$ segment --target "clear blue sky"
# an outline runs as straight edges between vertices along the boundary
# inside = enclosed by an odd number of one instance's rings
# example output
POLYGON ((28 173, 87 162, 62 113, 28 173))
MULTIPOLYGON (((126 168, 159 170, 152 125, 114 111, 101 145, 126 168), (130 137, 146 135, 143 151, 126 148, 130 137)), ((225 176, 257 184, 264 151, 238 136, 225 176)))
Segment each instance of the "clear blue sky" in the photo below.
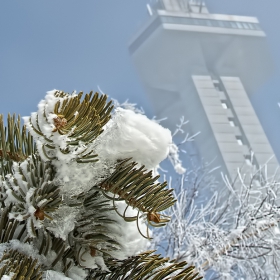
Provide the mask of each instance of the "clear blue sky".
MULTIPOLYGON (((29 115, 31 111, 35 111, 37 104, 44 96, 46 91, 55 88, 70 92, 74 90, 87 92, 91 90, 97 90, 98 84, 103 91, 112 97, 124 102, 127 98, 143 107, 151 117, 152 112, 142 87, 131 62, 127 48, 129 39, 147 18, 146 6, 147 0, 85 0, 81 1, 73 0, 2 0, 0 4, 0 85, 1 91, 0 112, 4 114, 16 112, 22 115, 29 115)), ((258 17, 263 29, 267 34, 267 39, 275 65, 274 74, 252 98, 253 104, 276 153, 280 159, 280 111, 277 104, 280 100, 280 34, 279 30, 280 22, 280 0, 206 0, 210 12, 254 16, 258 17)))

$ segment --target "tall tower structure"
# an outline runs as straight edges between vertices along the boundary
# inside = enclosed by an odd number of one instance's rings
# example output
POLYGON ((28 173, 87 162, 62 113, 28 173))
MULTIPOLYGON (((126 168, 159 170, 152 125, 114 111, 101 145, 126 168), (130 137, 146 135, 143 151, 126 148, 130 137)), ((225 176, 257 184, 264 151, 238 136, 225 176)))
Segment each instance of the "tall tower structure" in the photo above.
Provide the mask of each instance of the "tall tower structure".
POLYGON ((253 165, 259 168, 267 163, 267 176, 272 176, 278 166, 278 162, 250 101, 250 96, 267 77, 271 69, 271 61, 267 51, 265 39, 266 35, 259 25, 257 18, 209 13, 205 4, 200 1, 184 0, 159 0, 152 6, 147 6, 150 17, 142 28, 135 34, 129 45, 129 50, 141 80, 155 110, 157 117, 169 117, 165 124, 173 129, 183 115, 190 123, 189 128, 192 133, 201 132, 196 138, 194 149, 197 157, 209 162, 215 160, 214 164, 221 167, 219 171, 227 175, 232 179, 236 176, 238 168, 243 166, 243 170, 253 165))

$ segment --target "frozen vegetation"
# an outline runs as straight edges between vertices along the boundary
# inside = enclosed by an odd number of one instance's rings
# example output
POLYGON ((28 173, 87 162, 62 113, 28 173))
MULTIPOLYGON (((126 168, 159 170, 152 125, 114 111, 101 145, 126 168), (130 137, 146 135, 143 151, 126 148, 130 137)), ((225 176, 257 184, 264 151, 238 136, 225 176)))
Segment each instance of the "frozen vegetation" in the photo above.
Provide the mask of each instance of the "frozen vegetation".
MULTIPOLYGON (((275 170, 275 174, 269 178, 266 165, 258 168, 252 164, 251 170, 244 173, 241 166, 232 182, 225 174, 217 174, 218 167, 202 164, 198 166, 189 167, 181 176, 171 175, 168 186, 174 188, 175 197, 177 201, 174 205, 165 211, 165 215, 171 216, 171 220, 163 229, 153 229, 154 238, 150 248, 160 248, 160 252, 169 257, 180 261, 184 260, 195 265, 204 277, 211 280, 218 279, 279 279, 280 269, 279 255, 280 251, 280 236, 279 223, 280 219, 279 178, 279 170, 275 170), (210 190, 212 194, 207 201, 202 199, 210 190)), ((178 132, 184 134, 185 123, 181 121, 178 132)), ((192 141, 196 139, 187 136, 184 141, 192 141)), ((184 149, 178 152, 185 152, 184 149)))
POLYGON ((105 95, 76 93, 68 94, 54 89, 39 103, 37 111, 24 118, 24 126, 13 116, 8 116, 7 125, 0 114, 0 176, 0 200, 1 204, 0 229, 0 275, 2 280, 15 279, 75 280, 106 279, 198 279, 201 274, 207 279, 279 279, 280 213, 278 170, 273 177, 267 177, 266 166, 257 169, 253 166, 249 173, 239 169, 233 182, 223 174, 217 175, 217 168, 209 165, 183 166, 181 153, 188 155, 183 149, 184 144, 196 138, 185 133, 187 121, 181 119, 173 134, 156 120, 147 119, 143 111, 128 103, 108 102, 105 95), (173 168, 172 177, 161 168, 162 160, 167 160, 173 168), (174 140, 178 134, 184 134, 182 143, 175 145, 174 140), (163 178, 168 178, 168 184, 159 178, 159 173, 164 173, 163 178), (150 249, 160 252, 162 257, 150 249))
POLYGON ((131 279, 171 279, 198 279, 196 271, 184 262, 173 264, 166 259, 147 250, 153 234, 149 228, 165 226, 171 219, 162 212, 176 203, 174 197, 166 182, 159 182, 157 172, 160 162, 169 157, 179 173, 184 173, 185 169, 181 165, 176 145, 172 141, 171 132, 155 121, 147 118, 142 112, 127 104, 122 106, 108 102, 106 95, 75 93, 69 94, 56 90, 51 90, 39 104, 37 111, 24 118, 24 127, 22 128, 19 119, 9 116, 6 129, 1 115, 0 144, 0 177, 1 211, 0 234, 1 238, 0 251, 0 279, 120 279, 115 277, 127 277, 131 279), (153 264, 154 270, 148 269, 153 264), (143 272, 138 272, 141 265, 143 272))

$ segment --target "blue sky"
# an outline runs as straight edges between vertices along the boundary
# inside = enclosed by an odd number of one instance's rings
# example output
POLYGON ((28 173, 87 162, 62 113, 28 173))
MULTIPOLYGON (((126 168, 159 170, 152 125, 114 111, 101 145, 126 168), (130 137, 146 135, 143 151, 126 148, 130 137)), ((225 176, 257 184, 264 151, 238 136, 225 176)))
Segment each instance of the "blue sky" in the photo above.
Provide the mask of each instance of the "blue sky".
MULTIPOLYGON (((128 99, 141 105, 151 117, 152 112, 147 99, 131 62, 128 51, 128 41, 141 25, 147 19, 146 4, 149 0, 85 0, 81 1, 67 0, 9 0, 0 2, 0 78, 1 92, 0 112, 4 114, 16 112, 22 115, 29 115, 31 111, 35 111, 38 103, 44 96, 46 91, 56 88, 70 92, 74 90, 87 92, 91 90, 97 90, 97 85, 110 96, 121 101, 128 99)), ((274 73, 266 83, 252 96, 252 102, 276 153, 280 159, 280 134, 279 130, 280 110, 277 104, 280 100, 280 34, 279 30, 280 22, 279 12, 280 8, 280 0, 206 0, 210 12, 254 16, 258 17, 262 28, 267 34, 267 40, 275 66, 274 73)))

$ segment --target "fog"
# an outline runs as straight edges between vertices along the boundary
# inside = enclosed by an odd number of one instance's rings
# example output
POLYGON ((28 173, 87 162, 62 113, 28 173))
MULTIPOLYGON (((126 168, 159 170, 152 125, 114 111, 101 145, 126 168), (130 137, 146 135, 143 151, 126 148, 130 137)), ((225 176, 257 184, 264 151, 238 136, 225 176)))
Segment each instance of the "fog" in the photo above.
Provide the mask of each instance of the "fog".
MULTIPOLYGON (((129 41, 149 18, 146 7, 147 0, 121 0, 111 1, 85 0, 82 4, 72 0, 65 0, 57 1, 53 0, 43 1, 27 0, 23 1, 1 1, 0 6, 0 33, 1 37, 0 52, 0 73, 1 95, 0 112, 6 115, 10 112, 26 115, 35 110, 39 100, 44 97, 46 91, 56 88, 70 92, 74 90, 86 92, 100 88, 111 97, 116 98, 122 101, 128 99, 139 104, 151 117, 154 113, 132 62, 128 49, 129 41)), ((280 118, 280 112, 277 104, 280 100, 278 92, 280 87, 279 71, 280 59, 279 53, 280 37, 278 28, 280 21, 278 14, 280 4, 278 0, 263 1, 259 0, 207 0, 206 4, 211 13, 231 14, 258 17, 261 27, 267 35, 267 43, 274 65, 273 71, 263 84, 255 90, 252 101, 257 113, 275 152, 280 158, 280 137, 278 126, 280 118)))

